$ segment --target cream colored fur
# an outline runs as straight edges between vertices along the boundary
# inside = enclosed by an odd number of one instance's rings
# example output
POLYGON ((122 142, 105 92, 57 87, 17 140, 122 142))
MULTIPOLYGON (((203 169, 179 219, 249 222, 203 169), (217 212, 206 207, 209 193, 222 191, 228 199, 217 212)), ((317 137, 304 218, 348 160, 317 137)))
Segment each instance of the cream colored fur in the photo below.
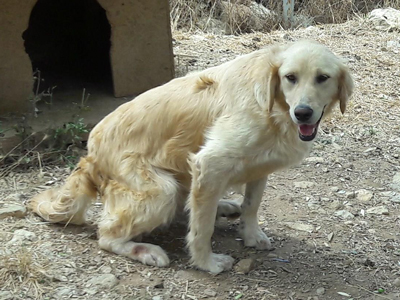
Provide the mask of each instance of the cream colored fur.
POLYGON ((150 265, 165 266, 169 264, 168 256, 159 246, 137 242, 141 235, 170 222, 185 205, 190 213, 190 230, 187 237, 188 246, 193 264, 198 268, 215 273, 231 269, 234 260, 226 255, 212 253, 211 239, 217 214, 227 216, 241 213, 240 233, 246 246, 269 250, 271 244, 266 234, 259 228, 257 213, 268 175, 275 171, 298 163, 309 153, 312 142, 304 142, 299 138, 297 121, 292 113, 297 104, 308 104, 315 112, 314 121, 321 117, 323 109, 327 115, 338 101, 343 113, 353 89, 353 82, 348 70, 338 58, 323 46, 315 43, 303 41, 288 45, 274 46, 245 55, 216 67, 175 79, 164 85, 150 90, 118 108, 103 119, 92 131, 89 138, 87 157, 82 158, 77 168, 62 187, 39 194, 30 201, 29 205, 31 209, 48 221, 82 224, 87 207, 99 194, 104 204, 102 219, 99 224, 99 244, 101 248, 150 265), (244 200, 241 207, 228 201, 219 201, 229 187, 246 184, 244 200), (326 74, 330 77, 325 83, 317 83, 315 79, 318 74, 326 74), (286 77, 289 73, 297 75, 298 83, 291 84, 286 77))

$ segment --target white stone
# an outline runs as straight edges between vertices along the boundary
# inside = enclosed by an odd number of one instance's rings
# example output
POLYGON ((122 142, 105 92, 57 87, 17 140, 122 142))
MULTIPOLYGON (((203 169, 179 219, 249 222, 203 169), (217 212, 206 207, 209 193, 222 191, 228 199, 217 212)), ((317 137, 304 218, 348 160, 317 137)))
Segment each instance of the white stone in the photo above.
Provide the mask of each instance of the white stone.
POLYGON ((288 222, 285 223, 285 224, 288 228, 300 231, 311 232, 315 230, 314 226, 312 225, 300 223, 288 222))
POLYGON ((378 9, 374 9, 368 16, 368 20, 374 24, 376 28, 376 29, 383 30, 387 30, 391 29, 400 28, 400 11, 389 7, 390 8, 378 9))
POLYGON ((323 163, 327 160, 321 157, 309 157, 304 160, 308 163, 312 163, 316 164, 319 163, 323 163))
POLYGON ((361 189, 355 192, 356 196, 356 199, 363 202, 368 202, 372 199, 373 195, 374 194, 370 191, 363 189, 361 189))
POLYGON ((35 241, 37 238, 35 233, 22 229, 20 229, 15 231, 12 239, 8 242, 7 243, 8 246, 15 245, 20 245, 24 243, 35 241))
POLYGON ((316 292, 317 295, 324 295, 325 293, 325 288, 321 287, 317 289, 316 292))
POLYGON ((205 289, 204 292, 205 295, 210 297, 214 297, 218 294, 217 293, 215 290, 212 289, 205 289))
POLYGON ((337 216, 344 219, 353 219, 354 217, 354 215, 348 211, 346 210, 340 210, 335 212, 335 216, 337 216))
POLYGON ((397 172, 394 176, 392 181, 391 188, 395 190, 396 191, 400 192, 400 172, 397 172))
POLYGON ((310 188, 315 186, 315 183, 314 182, 304 181, 300 181, 298 182, 294 182, 294 184, 295 188, 299 188, 304 189, 310 188))
POLYGON ((27 212, 25 207, 24 206, 16 205, 8 205, 10 206, 6 206, 0 209, 0 220, 9 217, 14 217, 21 218, 25 216, 27 212))
POLYGON ((11 292, 7 291, 0 291, 0 300, 10 300, 14 299, 13 294, 11 292))
POLYGON ((384 215, 388 215, 389 213, 388 208, 384 206, 376 206, 378 207, 373 207, 366 210, 366 213, 369 214, 384 215))
POLYGON ((396 195, 392 197, 390 199, 391 202, 400 203, 400 195, 396 195))
POLYGON ((115 275, 111 274, 105 274, 101 275, 94 277, 87 282, 90 286, 91 285, 97 286, 103 288, 107 288, 109 289, 115 287, 119 282, 115 275))

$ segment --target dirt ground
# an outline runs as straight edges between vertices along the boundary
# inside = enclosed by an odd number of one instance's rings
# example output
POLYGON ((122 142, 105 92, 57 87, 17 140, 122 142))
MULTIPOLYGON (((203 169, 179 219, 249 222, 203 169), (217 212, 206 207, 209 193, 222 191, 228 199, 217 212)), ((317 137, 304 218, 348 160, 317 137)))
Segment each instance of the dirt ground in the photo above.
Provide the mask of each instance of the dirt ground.
MULTIPOLYGON (((0 282, 0 299, 270 299, 294 300, 351 299, 400 299, 400 162, 400 77, 399 32, 378 32, 360 19, 340 25, 327 25, 292 31, 277 31, 270 34, 257 33, 240 36, 220 36, 198 33, 174 32, 174 45, 178 74, 215 65, 274 42, 285 42, 306 38, 320 41, 347 60, 356 81, 356 90, 345 116, 336 113, 323 124, 311 155, 299 166, 270 176, 260 213, 260 225, 274 240, 274 250, 264 252, 244 247, 237 234, 237 222, 221 220, 217 223, 213 241, 214 252, 230 254, 238 261, 249 259, 253 264, 248 271, 240 268, 215 276, 190 268, 184 244, 186 225, 177 223, 144 239, 159 244, 167 251, 172 261, 170 267, 161 269, 147 266, 100 250, 96 240, 96 216, 101 207, 96 203, 89 213, 90 225, 80 227, 48 224, 30 213, 24 218, 8 217, 0 221, 0 282)), ((13 204, 21 205, 32 195, 41 190, 61 184, 70 171, 66 166, 43 166, 26 172, 17 171, 0 180, 0 209, 13 204)), ((241 197, 237 193, 226 197, 241 197)))

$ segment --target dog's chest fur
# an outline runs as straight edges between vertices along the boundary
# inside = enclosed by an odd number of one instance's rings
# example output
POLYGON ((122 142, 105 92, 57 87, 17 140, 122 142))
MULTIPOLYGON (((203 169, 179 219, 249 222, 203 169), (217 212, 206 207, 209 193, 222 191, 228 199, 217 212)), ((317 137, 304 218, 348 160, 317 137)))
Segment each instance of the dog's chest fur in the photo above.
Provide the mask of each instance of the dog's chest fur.
POLYGON ((312 142, 304 142, 299 139, 297 132, 293 133, 288 133, 278 138, 272 143, 267 142, 259 147, 249 155, 246 155, 236 167, 236 171, 231 181, 234 184, 242 184, 262 178, 278 170, 298 164, 307 156, 311 150, 312 146, 312 142))

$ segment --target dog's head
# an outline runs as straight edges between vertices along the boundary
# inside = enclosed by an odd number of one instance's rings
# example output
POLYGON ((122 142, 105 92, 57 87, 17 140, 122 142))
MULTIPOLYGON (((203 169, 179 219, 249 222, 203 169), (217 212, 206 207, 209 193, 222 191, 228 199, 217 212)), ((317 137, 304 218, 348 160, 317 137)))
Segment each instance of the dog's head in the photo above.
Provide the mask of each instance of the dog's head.
POLYGON ((271 112, 275 100, 280 99, 285 102, 283 105, 288 107, 291 119, 298 126, 299 136, 302 141, 312 141, 316 136, 319 124, 324 114, 329 113, 335 103, 339 101, 341 112, 345 112, 347 102, 353 91, 353 81, 347 67, 330 51, 325 47, 317 43, 302 41, 290 45, 285 49, 275 54, 277 61, 274 65, 269 84, 270 93, 268 107, 271 112))

